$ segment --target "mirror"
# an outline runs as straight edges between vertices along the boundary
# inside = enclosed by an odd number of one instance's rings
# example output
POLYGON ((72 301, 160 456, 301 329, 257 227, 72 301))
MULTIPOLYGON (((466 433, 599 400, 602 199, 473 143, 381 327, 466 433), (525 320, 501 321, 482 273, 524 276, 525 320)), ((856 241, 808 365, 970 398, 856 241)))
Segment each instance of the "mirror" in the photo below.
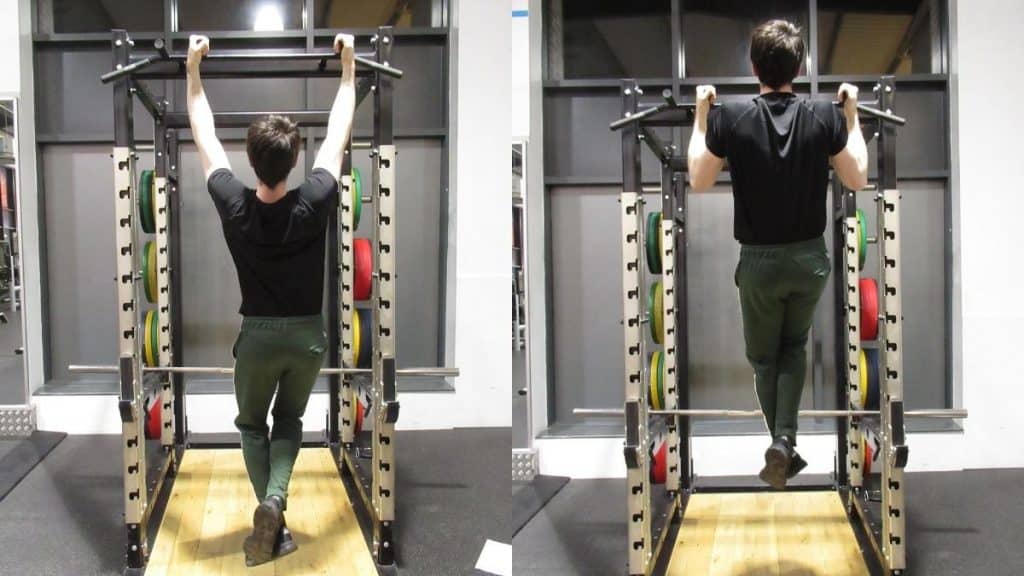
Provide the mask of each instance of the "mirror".
POLYGON ((16 100, 9 98, 0 98, 0 405, 22 405, 28 403, 28 390, 23 353, 24 333, 22 317, 21 263, 20 252, 17 152, 17 113, 16 100))

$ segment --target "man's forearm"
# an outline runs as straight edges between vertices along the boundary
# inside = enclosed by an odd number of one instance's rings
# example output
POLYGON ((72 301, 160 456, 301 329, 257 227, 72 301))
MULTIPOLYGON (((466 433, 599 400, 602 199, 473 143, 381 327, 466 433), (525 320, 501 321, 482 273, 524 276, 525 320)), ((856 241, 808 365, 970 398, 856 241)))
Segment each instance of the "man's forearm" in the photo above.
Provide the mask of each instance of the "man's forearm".
POLYGON ((215 127, 212 110, 206 97, 199 73, 198 66, 188 69, 187 78, 187 104, 193 137, 197 142, 205 137, 214 136, 215 127))
POLYGON ((339 89, 329 115, 327 134, 323 145, 336 149, 340 160, 340 155, 350 135, 355 106, 355 87, 353 71, 347 71, 340 81, 339 89))
POLYGON ((866 143, 864 139, 858 115, 855 112, 852 116, 847 118, 847 131, 848 135, 847 142, 847 146, 857 162, 857 169, 865 178, 867 174, 868 154, 866 143))

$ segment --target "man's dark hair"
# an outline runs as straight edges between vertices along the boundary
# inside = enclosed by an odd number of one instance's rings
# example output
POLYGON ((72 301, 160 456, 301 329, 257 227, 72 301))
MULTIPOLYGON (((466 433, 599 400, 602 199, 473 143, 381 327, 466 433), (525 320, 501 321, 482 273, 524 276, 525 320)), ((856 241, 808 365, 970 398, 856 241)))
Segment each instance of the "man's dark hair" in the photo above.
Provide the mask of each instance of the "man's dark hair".
POLYGON ((801 29, 793 23, 783 20, 770 20, 760 25, 754 30, 751 40, 750 58, 761 83, 773 89, 777 89, 791 83, 798 74, 805 54, 805 47, 801 29))
POLYGON ((272 187, 285 180, 297 161, 300 144, 300 136, 297 125, 287 117, 276 115, 270 115, 252 123, 248 129, 246 145, 249 160, 259 180, 267 186, 272 187))

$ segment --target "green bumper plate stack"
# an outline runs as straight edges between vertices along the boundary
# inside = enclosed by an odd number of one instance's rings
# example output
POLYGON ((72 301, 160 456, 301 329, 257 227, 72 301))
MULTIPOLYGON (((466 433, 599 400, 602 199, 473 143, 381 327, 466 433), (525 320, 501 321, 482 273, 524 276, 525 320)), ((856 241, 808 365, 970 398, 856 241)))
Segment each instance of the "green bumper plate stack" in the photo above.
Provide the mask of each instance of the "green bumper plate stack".
POLYGON ((664 390, 664 354, 660 351, 656 351, 651 354, 649 362, 649 403, 650 407, 656 410, 666 409, 664 390))
POLYGON ((140 176, 139 185, 139 216, 142 229, 144 233, 151 234, 155 232, 155 176, 153 170, 143 170, 140 176))
POLYGON ((353 168, 351 172, 351 185, 350 189, 353 215, 353 230, 357 229, 361 218, 362 202, 362 184, 361 173, 357 168, 353 168))
POLYGON ((143 263, 142 266, 144 289, 146 298, 149 303, 155 303, 157 299, 157 265, 156 244, 152 241, 146 241, 142 256, 143 263))
POLYGON ((662 344, 664 331, 663 294, 662 285, 660 281, 652 284, 649 290, 648 301, 648 318, 651 336, 654 342, 658 344, 662 344))
POLYGON ((661 234, 660 230, 661 212, 658 212, 652 212, 647 215, 646 224, 645 250, 648 269, 652 274, 662 274, 661 251, 661 234))
POLYGON ((866 220, 865 214, 862 209, 858 209, 857 212, 859 255, 859 269, 863 270, 866 262, 867 254, 867 243, 866 220))

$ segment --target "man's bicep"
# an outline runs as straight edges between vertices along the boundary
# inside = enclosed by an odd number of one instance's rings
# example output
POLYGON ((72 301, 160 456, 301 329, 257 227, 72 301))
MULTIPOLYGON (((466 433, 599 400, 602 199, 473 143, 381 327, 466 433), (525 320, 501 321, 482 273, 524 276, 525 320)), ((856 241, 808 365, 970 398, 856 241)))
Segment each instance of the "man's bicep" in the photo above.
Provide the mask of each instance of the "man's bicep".
POLYGON ((334 150, 330 150, 322 144, 315 159, 313 167, 314 170, 321 169, 327 172, 333 177, 335 181, 339 178, 341 170, 341 158, 339 153, 334 150))
POLYGON ((216 137, 208 138, 203 141, 197 141, 197 145, 206 180, 209 181, 211 176, 218 170, 222 169, 230 171, 231 166, 226 153, 220 141, 216 137))

